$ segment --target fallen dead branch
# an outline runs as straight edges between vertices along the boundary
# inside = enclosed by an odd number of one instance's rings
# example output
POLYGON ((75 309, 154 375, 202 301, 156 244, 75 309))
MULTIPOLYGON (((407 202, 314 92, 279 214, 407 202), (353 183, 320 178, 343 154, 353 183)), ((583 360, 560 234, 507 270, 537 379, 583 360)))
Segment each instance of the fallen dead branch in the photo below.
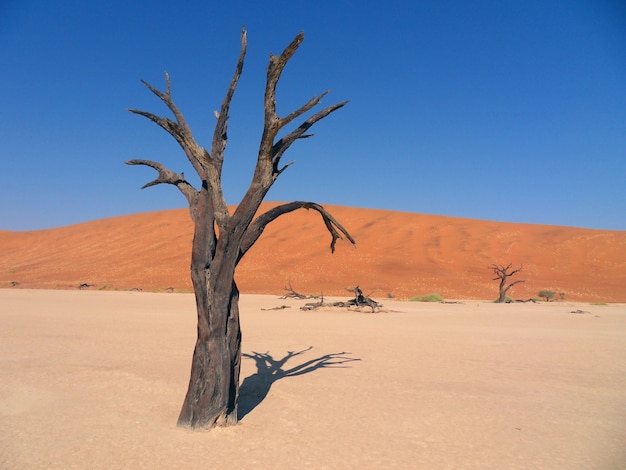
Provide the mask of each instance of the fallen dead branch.
POLYGON ((284 290, 288 292, 281 297, 280 296, 281 299, 294 298, 303 300, 304 299, 315 298, 319 298, 318 296, 312 295, 307 296, 296 291, 295 291, 291 285, 290 281, 288 286, 284 287, 284 290))
POLYGON ((381 311, 382 305, 370 298, 363 295, 363 291, 357 285, 353 290, 355 294, 354 298, 344 302, 340 301, 331 303, 325 303, 322 294, 321 301, 308 303, 301 307, 300 308, 301 310, 308 311, 323 307, 330 307, 349 308, 353 307, 358 309, 364 307, 369 307, 373 313, 381 311))

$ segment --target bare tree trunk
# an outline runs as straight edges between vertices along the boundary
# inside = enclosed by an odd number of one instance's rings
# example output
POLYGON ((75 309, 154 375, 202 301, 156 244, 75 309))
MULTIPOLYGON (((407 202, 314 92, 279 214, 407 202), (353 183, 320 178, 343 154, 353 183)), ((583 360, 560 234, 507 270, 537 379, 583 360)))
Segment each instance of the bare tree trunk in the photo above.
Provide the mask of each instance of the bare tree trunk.
MULTIPOLYGON (((217 333, 219 328, 211 327, 208 335, 198 329, 198 336, 192 357, 191 375, 187 392, 178 420, 178 426, 192 428, 206 428, 237 424, 237 400, 238 396, 241 360, 241 333, 239 320, 238 301, 239 294, 236 286, 233 282, 225 315, 223 302, 217 302, 206 310, 198 313, 214 319, 227 316, 226 335, 217 333)), ((209 295, 216 300, 214 294, 209 295)), ((214 325, 221 327, 225 325, 214 325)))
POLYGON ((497 302, 498 303, 505 303, 506 299, 506 294, 508 290, 505 285, 506 281, 506 277, 502 277, 499 286, 499 296, 497 302))
MULTIPOLYGON (((195 295, 198 320, 197 325, 197 338, 193 354, 190 379, 188 388, 178 421, 178 426, 192 428, 206 428, 236 424, 237 420, 237 404, 241 358, 241 336, 238 304, 239 292, 234 281, 234 267, 224 270, 224 256, 216 261, 217 240, 213 220, 213 210, 209 192, 203 189, 198 196, 194 217, 195 227, 192 249, 191 274, 195 295), (222 274, 220 279, 216 279, 216 273, 222 274)), ((230 233, 224 237, 231 238, 230 233)))

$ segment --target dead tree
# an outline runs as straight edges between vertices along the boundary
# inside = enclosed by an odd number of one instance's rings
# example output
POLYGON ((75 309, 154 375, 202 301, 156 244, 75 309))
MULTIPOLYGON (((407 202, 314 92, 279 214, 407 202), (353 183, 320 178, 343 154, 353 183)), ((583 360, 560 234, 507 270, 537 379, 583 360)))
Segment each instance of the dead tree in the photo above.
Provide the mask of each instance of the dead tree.
POLYGON ((270 55, 266 78, 264 105, 264 123, 254 173, 250 186, 235 210, 231 213, 224 198, 221 182, 230 105, 243 68, 247 45, 246 32, 242 29, 240 53, 234 73, 219 111, 214 113, 217 120, 208 151, 197 143, 183 115, 173 100, 169 75, 165 73, 166 91, 161 91, 144 81, 145 86, 164 103, 173 115, 173 119, 134 109, 128 111, 147 118, 159 125, 177 141, 202 182, 197 189, 186 180, 183 174, 177 174, 159 163, 148 160, 129 160, 127 164, 148 166, 158 171, 158 177, 141 188, 162 184, 175 185, 187 200, 194 225, 191 260, 191 277, 195 293, 197 312, 197 339, 193 354, 189 386, 178 420, 178 426, 199 429, 230 425, 237 423, 237 405, 241 356, 241 336, 238 304, 239 292, 234 280, 235 268, 262 233, 266 226, 280 216, 301 208, 312 209, 318 212, 331 235, 330 249, 334 251, 337 239, 345 237, 355 246, 352 236, 321 206, 312 202, 297 201, 280 205, 257 216, 257 212, 266 194, 278 177, 291 164, 281 165, 281 157, 296 140, 311 137, 306 132, 316 123, 345 105, 345 101, 327 107, 305 119, 297 128, 279 137, 281 130, 319 104, 328 91, 314 97, 287 116, 279 116, 276 109, 276 87, 284 68, 303 40, 303 33, 298 34, 279 56, 270 55))
POLYGON ((522 270, 522 266, 518 269, 511 271, 512 263, 506 266, 507 267, 494 264, 489 267, 493 272, 497 276, 492 280, 499 280, 499 296, 496 302, 499 303, 504 303, 506 300, 506 294, 510 288, 519 283, 526 282, 523 280, 519 280, 506 284, 508 278, 514 275, 522 270))

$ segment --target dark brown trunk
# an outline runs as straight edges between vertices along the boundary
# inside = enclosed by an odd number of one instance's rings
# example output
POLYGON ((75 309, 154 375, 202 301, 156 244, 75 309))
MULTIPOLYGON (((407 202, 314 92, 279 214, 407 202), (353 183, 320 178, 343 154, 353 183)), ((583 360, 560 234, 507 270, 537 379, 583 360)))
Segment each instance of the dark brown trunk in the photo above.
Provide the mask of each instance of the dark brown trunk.
POLYGON ((189 386, 178 420, 178 426, 196 429, 237 424, 237 404, 241 359, 241 336, 238 306, 238 290, 233 282, 228 304, 222 306, 220 301, 210 307, 210 311, 198 312, 209 317, 209 323, 212 324, 208 336, 199 327, 197 341, 194 349, 189 386), (225 323, 219 320, 226 317, 225 323), (225 335, 222 327, 226 329, 225 335))
POLYGON ((234 263, 215 262, 214 256, 217 242, 212 216, 213 210, 208 192, 202 191, 198 200, 191 264, 191 275, 195 294, 198 320, 197 339, 193 354, 190 381, 178 421, 178 426, 198 429, 237 424, 237 403, 241 357, 241 336, 238 305, 239 293, 234 280, 234 263))
POLYGON ((501 279, 499 289, 499 297, 497 301, 497 303, 505 303, 506 299, 506 293, 508 289, 505 288, 506 276, 505 276, 501 279))

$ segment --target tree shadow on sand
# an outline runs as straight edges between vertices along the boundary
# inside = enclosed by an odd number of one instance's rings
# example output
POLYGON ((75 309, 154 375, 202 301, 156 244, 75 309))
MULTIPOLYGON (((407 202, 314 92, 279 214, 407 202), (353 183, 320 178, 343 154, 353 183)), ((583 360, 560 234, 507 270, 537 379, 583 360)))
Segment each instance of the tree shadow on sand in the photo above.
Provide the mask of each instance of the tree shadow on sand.
POLYGON ((285 377, 293 377, 306 374, 322 368, 345 368, 346 363, 360 360, 361 359, 345 357, 351 353, 344 352, 327 354, 308 361, 288 369, 284 369, 285 364, 292 358, 311 350, 311 346, 298 352, 290 351, 280 360, 274 359, 268 352, 264 353, 254 352, 250 354, 244 353, 242 357, 252 359, 256 362, 257 372, 245 378, 240 387, 238 403, 238 419, 240 420, 260 404, 268 394, 273 383, 285 377))

